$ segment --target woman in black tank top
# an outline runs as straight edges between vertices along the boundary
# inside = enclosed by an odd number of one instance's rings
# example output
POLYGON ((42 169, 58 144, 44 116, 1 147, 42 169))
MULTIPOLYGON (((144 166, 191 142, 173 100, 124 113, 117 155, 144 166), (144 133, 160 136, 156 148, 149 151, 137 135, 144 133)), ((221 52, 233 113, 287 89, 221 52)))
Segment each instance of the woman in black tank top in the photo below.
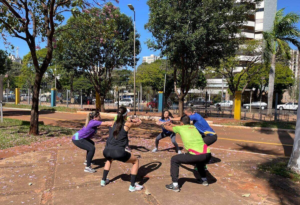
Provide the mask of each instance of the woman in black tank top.
POLYGON ((140 190, 144 187, 135 183, 135 181, 139 166, 139 160, 128 152, 124 150, 128 144, 128 132, 130 128, 139 126, 143 122, 138 119, 133 122, 126 121, 129 110, 124 107, 120 107, 118 111, 117 119, 112 128, 109 129, 109 136, 107 140, 106 146, 103 152, 103 154, 107 161, 104 168, 103 177, 101 181, 101 186, 105 186, 108 182, 107 177, 109 171, 113 160, 117 160, 126 163, 132 163, 133 165, 131 172, 131 184, 128 191, 132 192, 140 190))

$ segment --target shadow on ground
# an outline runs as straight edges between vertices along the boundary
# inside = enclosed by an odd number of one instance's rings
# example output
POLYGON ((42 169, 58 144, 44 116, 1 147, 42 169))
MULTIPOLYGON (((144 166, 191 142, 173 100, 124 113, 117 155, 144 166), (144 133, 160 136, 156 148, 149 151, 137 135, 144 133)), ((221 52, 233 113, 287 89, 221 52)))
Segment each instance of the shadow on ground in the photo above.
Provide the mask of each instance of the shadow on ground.
MULTIPOLYGON (((145 184, 149 179, 148 174, 160 168, 162 164, 162 163, 157 161, 155 162, 151 162, 140 167, 138 171, 137 177, 137 181, 139 181, 141 185, 145 184)), ((113 182, 119 179, 122 179, 124 181, 129 181, 130 183, 131 175, 129 174, 122 174, 110 180, 110 182, 113 182)))

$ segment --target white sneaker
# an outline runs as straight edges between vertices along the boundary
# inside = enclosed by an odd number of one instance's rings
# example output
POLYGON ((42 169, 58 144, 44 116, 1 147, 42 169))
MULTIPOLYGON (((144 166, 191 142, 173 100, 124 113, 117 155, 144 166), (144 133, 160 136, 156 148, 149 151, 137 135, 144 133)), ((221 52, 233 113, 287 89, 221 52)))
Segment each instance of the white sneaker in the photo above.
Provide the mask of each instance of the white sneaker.
POLYGON ((125 149, 125 151, 131 153, 133 151, 127 146, 125 149))
POLYGON ((155 148, 151 151, 154 153, 158 151, 158 148, 155 148))
POLYGON ((92 167, 85 167, 84 172, 91 173, 95 173, 96 171, 97 170, 90 168, 92 167))
POLYGON ((178 149, 178 154, 182 154, 183 153, 179 150, 178 149))
POLYGON ((139 191, 143 189, 143 186, 138 184, 139 183, 135 183, 135 186, 134 187, 130 185, 129 190, 130 192, 139 191))

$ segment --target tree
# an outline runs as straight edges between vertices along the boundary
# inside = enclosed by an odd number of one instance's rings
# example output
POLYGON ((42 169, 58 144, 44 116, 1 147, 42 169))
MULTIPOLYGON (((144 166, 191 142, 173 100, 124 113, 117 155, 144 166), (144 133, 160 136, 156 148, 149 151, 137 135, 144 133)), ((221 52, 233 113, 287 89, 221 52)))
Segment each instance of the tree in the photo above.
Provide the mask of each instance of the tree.
MULTIPOLYGON (((184 99, 191 87, 191 82, 198 77, 200 70, 208 66, 217 67, 222 59, 227 56, 233 56, 238 47, 239 41, 236 37, 247 18, 247 14, 254 11, 253 5, 243 0, 238 4, 231 0, 214 0, 192 1, 162 0, 149 0, 148 3, 150 10, 149 22, 144 26, 153 34, 154 41, 148 41, 148 47, 161 51, 161 55, 168 57, 171 65, 174 69, 173 75, 174 81, 174 88, 179 100, 179 114, 183 115, 183 105, 184 99)), ((254 3, 260 2, 260 0, 253 0, 254 3)))
POLYGON ((64 20, 63 12, 72 12, 73 15, 79 15, 83 13, 88 12, 87 8, 91 8, 97 4, 92 4, 87 0, 46 0, 42 1, 36 0, 26 1, 20 1, 0 0, 0 29, 5 45, 10 45, 7 39, 5 32, 15 38, 18 38, 26 42, 30 50, 35 71, 35 76, 32 103, 30 126, 29 134, 39 135, 38 122, 38 100, 40 87, 42 78, 48 67, 52 59, 53 53, 55 46, 55 40, 54 36, 58 27, 64 20), (39 39, 46 44, 47 54, 44 58, 43 62, 39 65, 36 52, 41 46, 37 43, 39 39))
MULTIPOLYGON (((297 120, 295 132, 295 136, 293 148, 292 152, 288 165, 289 168, 299 174, 300 174, 300 109, 298 109, 297 112, 297 120)), ((298 104, 300 101, 300 94, 298 97, 298 104)))
MULTIPOLYGON (((174 80, 173 75, 174 69, 169 65, 169 61, 162 59, 161 59, 149 64, 145 63, 141 64, 137 69, 136 78, 136 83, 138 84, 142 84, 143 87, 147 87, 149 86, 155 91, 164 91, 165 73, 166 75, 166 80, 165 93, 164 95, 165 99, 169 99, 168 98, 174 89, 174 80)), ((194 78, 191 82, 190 88, 193 88, 204 89, 206 85, 206 79, 202 71, 199 71, 198 76, 199 77, 194 78)), ((130 82, 133 82, 133 76, 131 76, 130 82)), ((164 100, 166 106, 167 102, 168 101, 164 100)), ((178 79, 182 76, 178 75, 178 79)), ((179 79, 178 82, 180 81, 179 79)))
MULTIPOLYGON (((94 86, 96 91, 100 96, 101 104, 100 102, 101 107, 96 107, 104 112, 104 99, 107 93, 111 88, 112 72, 115 68, 119 68, 123 66, 133 66, 133 41, 134 29, 132 20, 127 16, 120 13, 119 9, 109 3, 104 6, 102 10, 98 9, 89 10, 89 14, 83 18, 71 18, 65 27, 73 27, 77 29, 76 33, 68 31, 63 33, 59 40, 59 46, 63 48, 62 52, 65 57, 65 61, 74 68, 79 69, 82 73, 86 73, 94 86)), ((140 52, 139 34, 136 34, 136 55, 140 52)))
POLYGON ((9 59, 6 51, 0 50, 0 75, 3 75, 7 73, 11 68, 12 63, 10 59, 9 59))
POLYGON ((237 53, 243 55, 241 56, 229 57, 221 62, 220 66, 215 69, 216 73, 219 74, 225 78, 228 84, 228 88, 233 97, 234 100, 236 91, 241 91, 243 93, 251 81, 261 74, 264 70, 264 65, 262 61, 262 53, 261 42, 253 40, 247 40, 240 48, 237 53))
POLYGON ((263 34, 266 44, 265 48, 266 52, 266 58, 271 64, 269 72, 269 77, 268 108, 268 115, 272 114, 273 101, 275 73, 276 54, 280 54, 285 57, 289 59, 290 57, 290 48, 288 43, 295 45, 300 51, 300 40, 299 42, 300 35, 300 31, 296 24, 300 21, 300 15, 293 13, 289 13, 284 16, 284 9, 280 9, 282 10, 277 11, 274 22, 272 30, 268 32, 264 32, 263 34))
POLYGON ((289 67, 284 65, 280 63, 277 63, 275 69, 274 93, 278 93, 279 98, 279 101, 281 101, 283 93, 290 88, 291 88, 294 83, 294 76, 293 72, 289 67))

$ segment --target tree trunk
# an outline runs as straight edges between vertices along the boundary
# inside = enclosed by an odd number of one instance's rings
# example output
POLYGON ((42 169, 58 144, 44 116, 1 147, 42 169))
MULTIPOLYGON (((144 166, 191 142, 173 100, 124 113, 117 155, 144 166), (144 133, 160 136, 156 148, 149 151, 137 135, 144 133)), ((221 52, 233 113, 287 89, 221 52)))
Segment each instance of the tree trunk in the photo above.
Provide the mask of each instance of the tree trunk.
POLYGON ((101 112, 105 112, 104 100, 104 96, 100 96, 100 108, 101 112))
POLYGON ((96 91, 96 110, 100 110, 101 106, 100 94, 96 91))
MULTIPOLYGON (((293 146, 293 151, 290 158, 288 165, 289 168, 299 174, 300 174, 300 111, 298 108, 297 113, 297 121, 295 133, 294 145, 293 146)), ((300 102, 300 93, 299 95, 298 102, 300 102)))
POLYGON ((73 84, 74 79, 74 75, 72 74, 71 73, 70 80, 70 97, 73 98, 74 96, 74 92, 73 94, 74 89, 73 84))
POLYGON ((179 111, 179 115, 180 117, 183 116, 184 104, 184 97, 182 96, 182 92, 178 98, 179 102, 179 108, 178 106, 179 111))
POLYGON ((268 108, 267 115, 272 115, 273 101, 274 88, 275 74, 275 70, 276 58, 275 54, 272 54, 272 59, 271 66, 269 74, 269 82, 268 99, 268 108))
POLYGON ((29 134, 36 135, 40 134, 39 133, 39 124, 38 126, 39 118, 39 110, 38 112, 39 96, 40 86, 42 79, 42 74, 40 73, 36 73, 35 78, 33 89, 32 104, 31 112, 30 127, 29 134))

